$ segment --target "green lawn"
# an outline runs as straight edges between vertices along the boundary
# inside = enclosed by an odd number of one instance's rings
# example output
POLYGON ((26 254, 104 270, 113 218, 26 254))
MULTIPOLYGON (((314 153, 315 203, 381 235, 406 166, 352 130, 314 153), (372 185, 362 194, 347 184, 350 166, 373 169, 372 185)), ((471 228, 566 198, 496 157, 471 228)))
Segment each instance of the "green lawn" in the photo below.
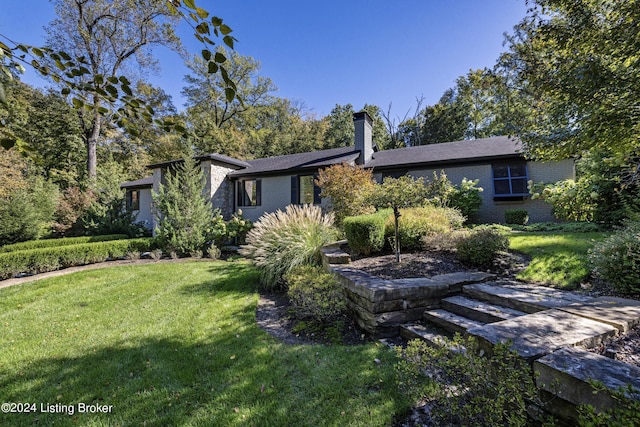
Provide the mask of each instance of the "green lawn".
POLYGON ((378 343, 355 346, 284 345, 267 334, 255 324, 257 272, 246 262, 185 262, 151 264, 93 270, 25 284, 0 290, 0 402, 35 403, 40 413, 40 405, 72 405, 75 414, 36 413, 32 414, 0 413, 0 425, 89 425, 93 426, 138 425, 155 426, 314 425, 390 425, 410 404, 397 390, 394 365, 396 360, 393 352, 378 343), (108 414, 78 413, 80 403, 113 406, 108 414))
POLYGON ((511 233, 510 238, 510 249, 518 251, 531 256, 532 260, 529 266, 516 277, 522 280, 544 283, 565 289, 573 289, 588 276, 591 270, 587 257, 588 251, 596 242, 605 238, 608 233, 596 233, 540 232, 536 233, 524 232, 522 233, 511 233))

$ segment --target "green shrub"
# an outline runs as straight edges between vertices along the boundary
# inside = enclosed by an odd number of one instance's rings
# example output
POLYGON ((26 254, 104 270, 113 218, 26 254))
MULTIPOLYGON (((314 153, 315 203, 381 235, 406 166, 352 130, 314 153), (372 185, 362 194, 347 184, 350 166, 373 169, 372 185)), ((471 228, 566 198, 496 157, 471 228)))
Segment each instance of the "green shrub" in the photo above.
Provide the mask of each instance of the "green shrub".
POLYGON ((20 274, 36 274, 63 268, 100 262, 110 259, 124 258, 128 252, 146 252, 153 249, 154 240, 150 238, 138 238, 140 239, 117 240, 92 243, 83 243, 71 245, 21 250, 0 253, 0 278, 5 279, 20 274))
POLYGON ((602 228, 597 224, 589 222, 563 222, 559 223, 555 222, 544 222, 540 223, 534 223, 529 225, 521 226, 513 224, 509 224, 513 230, 533 232, 556 232, 579 233, 589 233, 602 231, 602 228))
MULTIPOLYGON (((465 219, 457 210, 448 208, 433 206, 426 206, 424 207, 401 209, 399 223, 400 245, 403 250, 417 250, 423 248, 423 241, 424 237, 433 234, 450 232, 454 229, 461 227, 465 219)), ((393 242, 395 233, 393 216, 389 216, 385 225, 385 237, 387 241, 393 242)))
POLYGON ((509 241, 508 237, 496 229, 485 227, 477 227, 470 232, 467 236, 458 243, 457 248, 457 255, 460 261, 473 266, 480 267, 487 267, 491 265, 498 252, 507 250, 509 246, 509 241))
POLYGON ((320 206, 306 205, 302 206, 294 205, 288 205, 284 212, 280 210, 263 215, 247 235, 247 244, 241 247, 240 254, 251 258, 260 271, 260 282, 266 288, 273 289, 283 284, 282 279, 292 268, 303 265, 320 265, 321 261, 320 250, 323 246, 332 242, 336 239, 337 233, 333 225, 333 214, 323 214, 320 206))
POLYGON ((479 180, 469 180, 464 177, 459 187, 456 187, 454 191, 448 194, 447 206, 456 209, 468 220, 472 220, 479 211, 482 204, 482 198, 480 193, 484 191, 482 187, 477 187, 479 180))
POLYGON ((529 217, 527 210, 523 209, 510 209, 505 211, 504 215, 505 217, 505 222, 508 224, 522 225, 523 226, 528 223, 529 217))
POLYGON ((248 219, 244 218, 241 210, 238 210, 226 224, 226 228, 225 239, 228 241, 234 241, 237 245, 242 245, 246 243, 246 236, 249 231, 253 228, 253 223, 248 219))
POLYGON ((405 349, 398 348, 398 377, 402 391, 415 401, 427 399, 432 402, 430 414, 434 421, 433 425, 488 426, 523 426, 528 425, 527 409, 530 403, 541 404, 533 379, 531 368, 509 349, 511 343, 502 343, 494 346, 491 357, 483 357, 484 353, 478 347, 477 341, 471 337, 462 339, 458 334, 453 340, 443 338, 441 346, 433 347, 420 340, 411 340, 405 349))
POLYGON ((53 239, 35 240, 7 245, 0 248, 0 252, 9 252, 23 250, 42 248, 47 248, 72 245, 87 243, 108 241, 117 240, 123 240, 129 237, 125 234, 112 234, 114 235, 92 236, 88 236, 76 237, 53 239))
POLYGON ((459 243, 467 236, 468 232, 467 230, 454 230, 452 231, 435 233, 427 235, 422 238, 422 245, 423 249, 433 251, 454 251, 459 243))
POLYGON ((312 266, 300 266, 291 270, 285 277, 288 287, 287 293, 296 317, 300 319, 311 319, 320 323, 328 323, 334 320, 345 311, 346 305, 342 289, 335 276, 324 271, 322 267, 312 266))
POLYGON ((382 250, 385 244, 385 225, 388 219, 392 214, 391 210, 385 209, 372 214, 353 216, 344 218, 343 226, 347 240, 351 249, 357 252, 366 255, 379 252, 382 250))
POLYGON ((613 406, 599 411, 595 409, 592 405, 580 405, 578 408, 578 425, 588 427, 608 427, 612 426, 631 427, 640 425, 640 400, 638 400, 640 392, 629 384, 616 390, 609 390, 600 382, 594 381, 590 381, 594 394, 601 393, 609 393, 615 402, 613 406))
POLYGON ((595 244, 593 248, 589 251, 589 257, 596 270, 609 284, 625 294, 640 294, 640 222, 630 223, 622 229, 616 232, 604 240, 595 244))

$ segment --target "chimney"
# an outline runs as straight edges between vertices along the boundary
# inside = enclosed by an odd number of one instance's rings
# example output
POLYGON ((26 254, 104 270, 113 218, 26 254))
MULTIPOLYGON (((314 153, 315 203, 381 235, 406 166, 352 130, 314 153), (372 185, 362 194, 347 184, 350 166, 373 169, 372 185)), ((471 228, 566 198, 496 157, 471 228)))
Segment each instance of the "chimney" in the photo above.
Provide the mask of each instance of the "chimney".
POLYGON ((358 165, 364 165, 373 159, 374 148, 372 138, 372 119, 366 111, 362 111, 354 114, 353 116, 355 131, 355 150, 361 152, 356 162, 358 165))

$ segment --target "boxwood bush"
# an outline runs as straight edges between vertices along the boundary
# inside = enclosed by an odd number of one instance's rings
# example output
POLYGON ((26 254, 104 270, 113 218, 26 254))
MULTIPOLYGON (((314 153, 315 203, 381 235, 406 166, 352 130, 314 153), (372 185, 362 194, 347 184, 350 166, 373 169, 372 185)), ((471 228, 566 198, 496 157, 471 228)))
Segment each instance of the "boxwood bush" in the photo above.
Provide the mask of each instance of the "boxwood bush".
POLYGON ((56 247, 86 243, 99 242, 128 239, 130 237, 125 234, 114 234, 110 235, 92 236, 73 237, 54 239, 33 240, 7 245, 0 247, 0 252, 9 252, 21 250, 56 247))
POLYGON ((123 258, 128 252, 145 252, 154 249, 154 238, 139 238, 137 239, 118 240, 90 243, 84 243, 55 247, 30 249, 0 253, 0 279, 6 279, 21 274, 34 274, 57 270, 57 269, 100 262, 110 259, 123 258))
POLYGON ((361 254, 368 255, 381 251, 385 244, 385 226, 388 220, 393 215, 391 209, 385 209, 372 214, 362 215, 346 217, 343 222, 343 226, 347 240, 351 249, 361 254))
POLYGON ((529 219, 528 211, 524 209, 507 209, 504 214, 506 224, 512 224, 524 226, 528 223, 529 219))
POLYGON ((457 244, 457 254, 459 259, 464 263, 477 267, 489 267, 499 252, 508 250, 509 246, 509 240, 507 236, 500 231, 494 228, 480 226, 474 229, 464 238, 457 244))
POLYGON ((319 323, 329 323, 345 311, 346 303, 341 286, 333 274, 328 273, 318 266, 300 266, 291 270, 285 277, 288 287, 287 294, 290 300, 294 314, 298 319, 310 319, 319 323))

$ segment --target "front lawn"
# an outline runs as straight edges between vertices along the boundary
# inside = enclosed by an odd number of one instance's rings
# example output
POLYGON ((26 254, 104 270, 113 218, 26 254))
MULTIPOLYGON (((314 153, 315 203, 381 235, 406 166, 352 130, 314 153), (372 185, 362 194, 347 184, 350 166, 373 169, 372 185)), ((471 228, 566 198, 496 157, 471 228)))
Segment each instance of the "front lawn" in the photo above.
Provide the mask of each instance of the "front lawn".
POLYGON ((509 236, 510 240, 510 249, 529 255, 532 259, 528 267, 518 274, 517 278, 522 280, 547 284, 564 289, 575 289, 577 285, 587 278, 592 271, 587 258, 588 250, 592 248, 595 243, 605 238, 609 234, 596 232, 588 233, 544 232, 533 233, 529 232, 522 233, 513 233, 509 236))
POLYGON ((355 346, 285 345, 266 334, 255 322, 257 272, 250 264, 243 262, 182 262, 106 268, 43 280, 0 290, 0 402, 36 403, 36 414, 0 413, 0 425, 178 425, 208 426, 213 425, 388 425, 408 408, 409 402, 397 392, 394 366, 396 355, 381 344, 355 346), (77 413, 81 403, 111 406, 110 413, 77 413), (40 404, 66 413, 42 413, 40 404))

